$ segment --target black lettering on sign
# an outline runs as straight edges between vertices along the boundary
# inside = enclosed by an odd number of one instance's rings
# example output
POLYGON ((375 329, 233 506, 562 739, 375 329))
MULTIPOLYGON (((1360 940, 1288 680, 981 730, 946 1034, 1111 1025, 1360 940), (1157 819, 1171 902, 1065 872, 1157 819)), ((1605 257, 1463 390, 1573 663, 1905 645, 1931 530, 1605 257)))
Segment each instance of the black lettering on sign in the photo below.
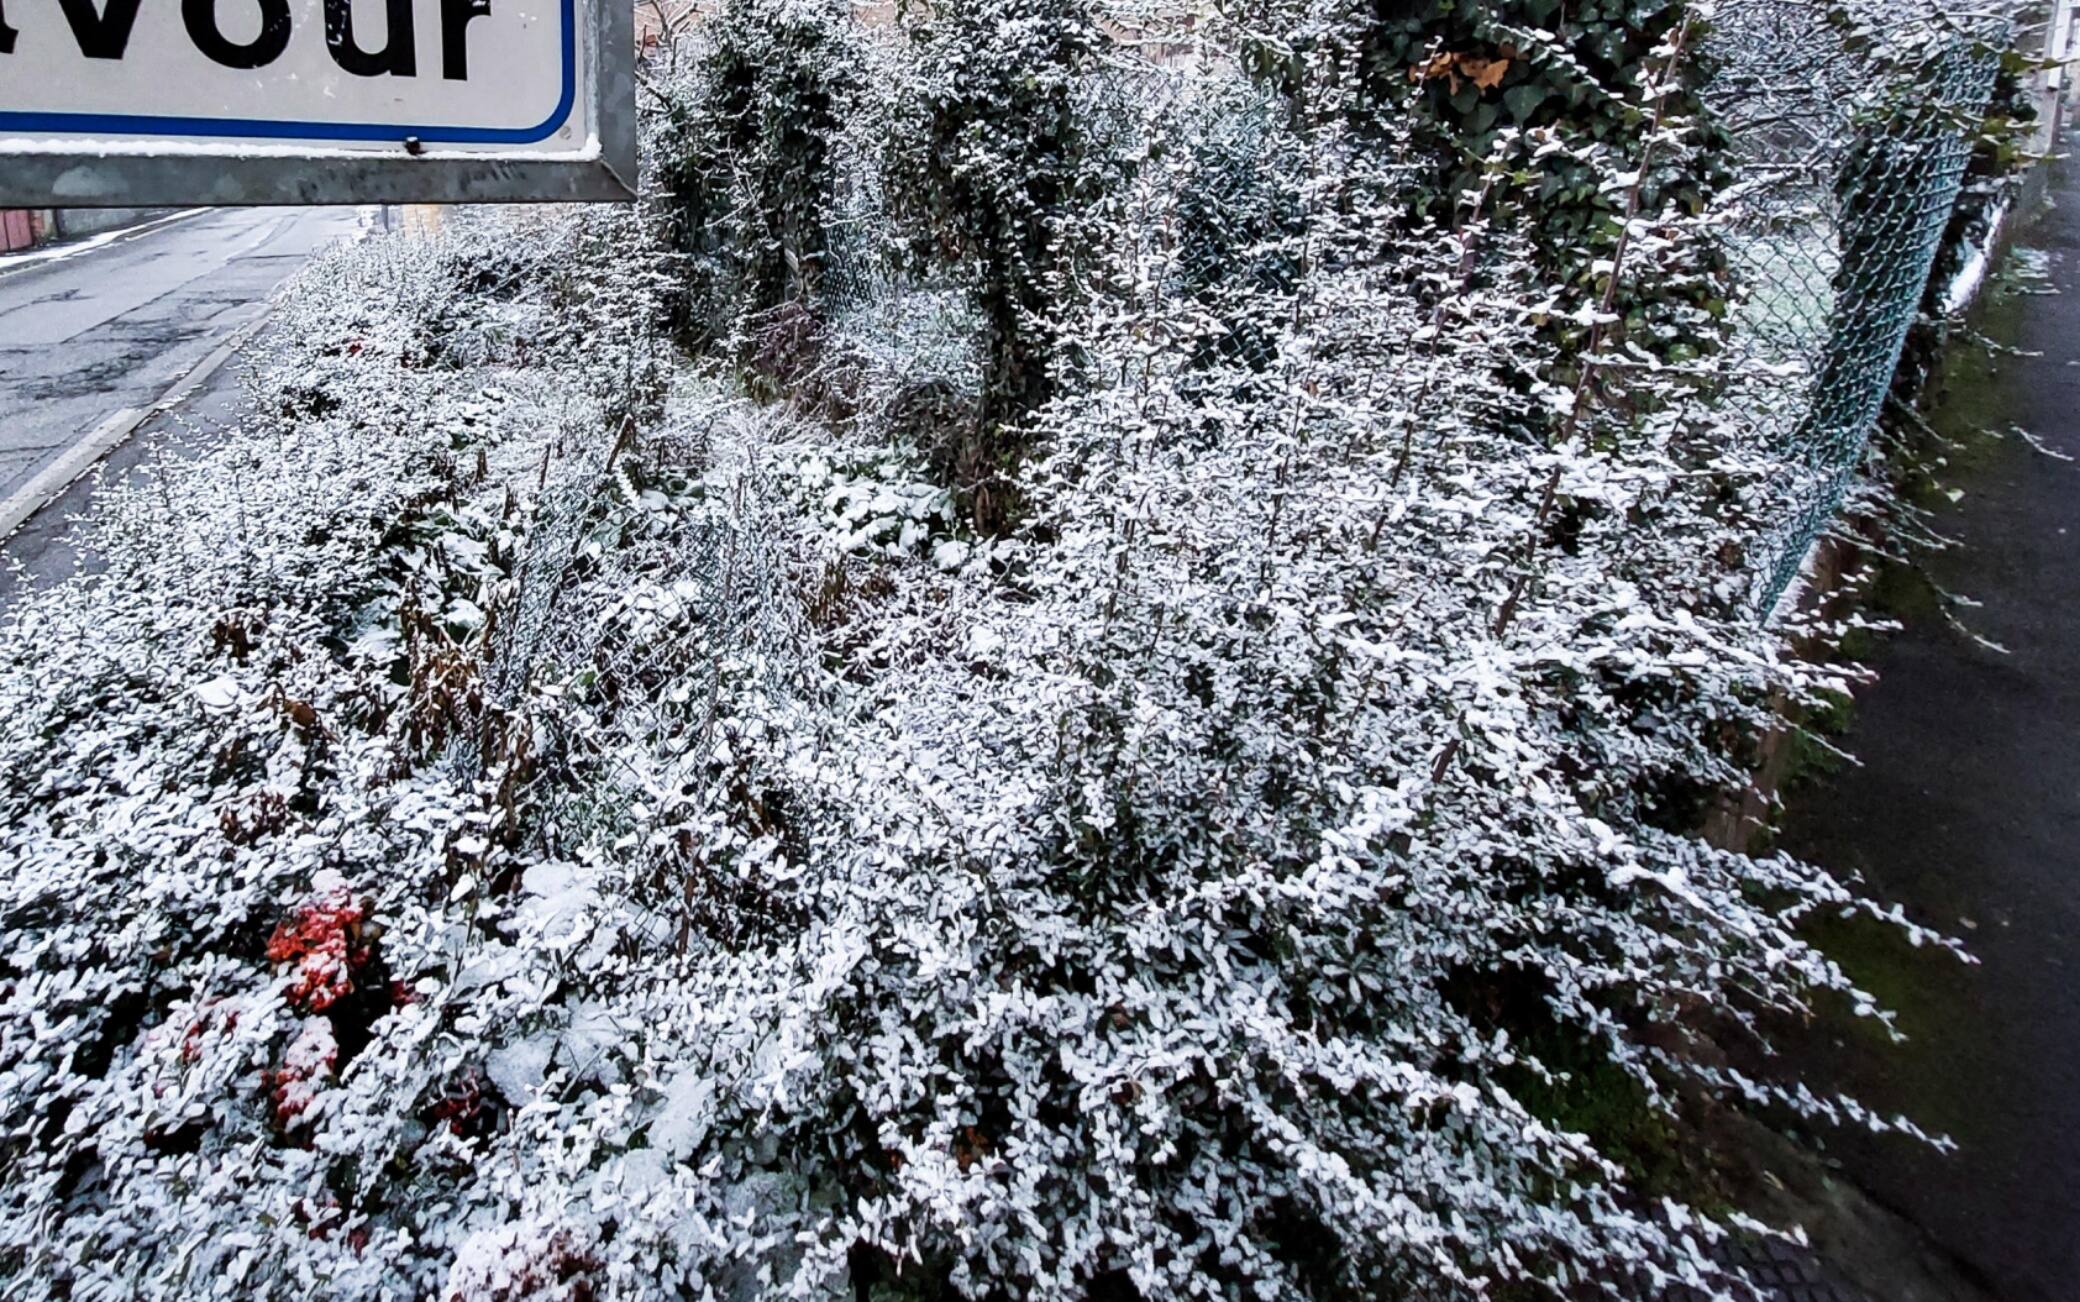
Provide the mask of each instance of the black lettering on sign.
POLYGON ((442 0, 441 9, 443 49, 443 77, 449 80, 467 80, 467 67, 466 30, 471 19, 490 15, 490 0, 442 0))
MULTIPOLYGON (((359 77, 417 75, 413 0, 385 0, 386 30, 383 48, 372 52, 363 48, 355 36, 351 0, 323 0, 325 39, 334 62, 344 71, 359 77)), ((183 22, 196 49, 214 62, 232 69, 254 69, 270 65, 285 51, 292 31, 288 0, 257 0, 262 20, 260 33, 244 45, 225 38, 217 22, 218 0, 181 0, 183 22)), ((101 0, 103 7, 97 11, 94 0, 58 0, 80 50, 86 58, 118 60, 124 57, 142 0, 101 0)), ((468 79, 467 29, 472 20, 491 15, 491 0, 440 0, 443 78, 450 80, 468 79)), ((0 0, 0 55, 14 54, 20 32, 6 23, 5 0, 0 0)))
POLYGON ((140 0, 105 0, 105 7, 97 14, 91 0, 59 0, 63 11, 83 56, 93 59, 121 59, 127 46, 139 7, 140 0))
POLYGON ((324 0, 325 39, 334 62, 345 72, 360 77, 391 75, 408 77, 416 75, 415 36, 413 25, 412 0, 386 0, 387 29, 384 48, 374 53, 363 50, 354 37, 351 0, 324 0))
POLYGON ((216 0, 182 0, 183 19, 191 41, 201 53, 222 66, 237 69, 251 69, 265 66, 279 57, 286 48, 290 37, 291 25, 287 0, 258 0, 262 18, 261 32, 250 44, 238 45, 226 39, 216 24, 216 0))

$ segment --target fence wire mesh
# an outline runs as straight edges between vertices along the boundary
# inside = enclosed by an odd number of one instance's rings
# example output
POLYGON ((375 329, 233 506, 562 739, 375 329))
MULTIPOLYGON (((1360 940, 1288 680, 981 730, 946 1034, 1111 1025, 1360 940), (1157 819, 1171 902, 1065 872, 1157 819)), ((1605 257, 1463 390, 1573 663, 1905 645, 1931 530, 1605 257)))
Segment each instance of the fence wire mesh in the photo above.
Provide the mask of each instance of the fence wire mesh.
MULTIPOLYGON (((1834 522, 1859 473, 1943 245, 2017 20, 2017 0, 1719 0, 1704 48, 1706 109, 1731 137, 1734 181, 1720 233, 1732 281, 1729 382, 1721 409, 1747 423, 1790 468, 1775 490, 1775 524, 1755 544, 1751 597, 1759 616, 1771 613, 1792 585, 1813 544, 1834 522)), ((1267 105, 1245 90, 1213 96, 1153 70, 1112 90, 1129 118, 1156 127, 1184 164, 1176 169, 1173 200, 1181 291, 1225 319, 1224 303, 1284 287, 1295 272, 1277 238, 1293 216, 1279 207, 1286 194, 1266 168, 1267 105)), ((954 387, 981 363, 972 353, 979 328, 955 284, 919 282, 898 250, 880 184, 875 140, 847 138, 822 288, 841 332, 859 338, 944 338, 940 368, 954 387)), ((1243 323, 1206 344, 1224 362, 1266 365, 1275 346, 1243 323)))
POLYGON ((1727 0, 1716 12, 1705 100, 1732 135, 1738 180, 1723 240, 1734 283, 1733 374, 1741 376, 1728 407, 1760 422, 1766 439, 1793 466, 1777 524, 1757 549, 1754 598, 1759 611, 1771 611, 1789 589, 1812 545, 1835 518, 1862 464, 1950 224, 2013 25, 2009 13, 1947 0, 1727 0))

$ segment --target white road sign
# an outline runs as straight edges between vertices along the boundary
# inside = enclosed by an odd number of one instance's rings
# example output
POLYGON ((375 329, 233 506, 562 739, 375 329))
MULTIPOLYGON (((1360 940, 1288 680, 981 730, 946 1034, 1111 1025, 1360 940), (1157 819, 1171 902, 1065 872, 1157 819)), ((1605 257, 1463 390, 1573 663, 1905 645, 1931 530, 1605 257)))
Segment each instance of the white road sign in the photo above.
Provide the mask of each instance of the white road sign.
POLYGON ((0 205, 605 198, 626 196, 633 163, 631 0, 0 0, 0 205))

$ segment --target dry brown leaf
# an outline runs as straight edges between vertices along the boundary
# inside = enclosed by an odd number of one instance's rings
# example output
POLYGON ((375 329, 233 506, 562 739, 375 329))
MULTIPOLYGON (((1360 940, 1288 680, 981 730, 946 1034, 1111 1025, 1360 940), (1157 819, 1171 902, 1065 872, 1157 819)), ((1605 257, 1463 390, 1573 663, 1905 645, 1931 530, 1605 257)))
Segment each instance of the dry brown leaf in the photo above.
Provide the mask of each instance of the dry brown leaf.
POLYGON ((1444 53, 1411 66, 1409 70, 1409 81, 1419 83, 1442 77, 1448 79, 1451 92, 1456 94, 1460 88, 1462 74, 1481 90, 1492 89, 1500 85, 1512 64, 1513 51, 1505 51, 1500 56, 1492 58, 1462 53, 1444 53))
POLYGON ((1457 65, 1477 87, 1483 90, 1492 89, 1499 85, 1511 66, 1511 61, 1507 58, 1486 59, 1461 55, 1457 65))
POLYGON ((1441 77, 1451 77, 1456 84, 1454 69, 1455 55, 1444 53, 1412 66, 1409 71, 1409 79, 1413 82, 1421 82, 1441 77))

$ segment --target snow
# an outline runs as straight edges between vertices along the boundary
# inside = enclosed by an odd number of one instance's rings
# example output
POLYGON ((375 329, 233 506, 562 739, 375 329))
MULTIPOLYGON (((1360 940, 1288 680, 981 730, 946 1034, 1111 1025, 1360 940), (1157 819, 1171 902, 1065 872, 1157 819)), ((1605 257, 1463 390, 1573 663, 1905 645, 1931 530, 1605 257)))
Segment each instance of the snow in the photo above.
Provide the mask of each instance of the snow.
POLYGON ((485 1072, 505 1099, 522 1106, 532 1100, 547 1078, 554 1055, 555 1043, 549 1036, 536 1036, 507 1043, 492 1051, 486 1058, 485 1072))
POLYGON ((717 1083, 699 1070, 681 1071, 665 1091, 663 1104, 649 1126, 649 1139, 666 1157, 682 1162, 692 1156, 706 1138, 714 1117, 717 1083))
MULTIPOLYGON (((909 222, 879 151, 947 103, 1053 77, 1086 125, 1091 204, 1046 218, 1043 326, 1061 375, 985 459, 960 442, 992 381, 981 269, 930 239, 852 249, 870 267, 784 382, 751 371, 735 334, 686 356, 671 343, 689 267, 665 205, 454 216, 437 237, 370 241, 327 255, 286 294, 254 363, 252 412, 208 444, 105 489, 81 539, 106 568, 23 594, 0 627, 0 1152, 0 1247, 35 1292, 93 1296, 840 1296, 868 1258, 946 1294, 1080 1297, 1123 1277, 1145 1296, 1494 1296, 1592 1279, 1647 1297, 1677 1275, 1729 1287, 1712 1254, 1729 1218, 1661 1199, 1545 1102, 1561 1062, 1593 1061, 1664 1120, 1700 1093, 1828 1122, 1915 1131, 1815 1089, 1766 1085, 1673 1051, 1709 1006, 1739 1035, 1827 1000, 1881 1012, 1806 936, 1808 918, 1857 910, 1949 947, 1810 864, 1719 849, 1695 835, 1696 811, 1746 793, 1743 756, 1782 700, 1817 704, 1857 685, 1748 617, 1746 555, 1780 475, 1767 420, 1733 420, 1717 402, 1744 355, 1704 347, 1686 364, 1612 350, 1595 385, 1568 384, 1553 321, 1606 319, 1489 212, 1437 228, 1410 217, 1398 120, 1357 116, 1330 64, 1303 64, 1320 114, 1272 107, 1226 56, 1137 69, 1125 95, 1073 4, 976 0, 953 36, 903 26, 871 39, 808 0, 759 0, 724 17, 766 66, 857 59, 844 160, 876 221, 909 222), (989 476, 1017 509, 980 522, 975 485, 989 476)), ((1618 276, 1678 280, 1710 260, 1710 215, 1632 214, 1618 276)), ((1015 181, 1039 118, 964 137, 961 166, 1015 181)), ((1580 150, 1616 179, 1639 164, 1556 132, 1498 142, 1504 175, 1552 149, 1580 150)), ((1327 4, 1283 15, 1301 49, 1369 10, 1327 4)), ((701 106, 700 45, 652 88, 701 106)), ((1676 305, 1669 331, 1740 330, 1676 305)))
POLYGON ((1951 316, 1964 311, 1975 302, 1987 279, 1995 249, 1999 247, 2009 216, 2009 205, 2004 199, 1994 208, 1984 237, 1973 244, 1965 260, 1943 292, 1941 299, 1943 316, 1951 316))
POLYGON ((236 708, 243 697, 237 679, 229 675, 221 675, 195 686, 193 694, 206 710, 214 712, 227 712, 236 708))

